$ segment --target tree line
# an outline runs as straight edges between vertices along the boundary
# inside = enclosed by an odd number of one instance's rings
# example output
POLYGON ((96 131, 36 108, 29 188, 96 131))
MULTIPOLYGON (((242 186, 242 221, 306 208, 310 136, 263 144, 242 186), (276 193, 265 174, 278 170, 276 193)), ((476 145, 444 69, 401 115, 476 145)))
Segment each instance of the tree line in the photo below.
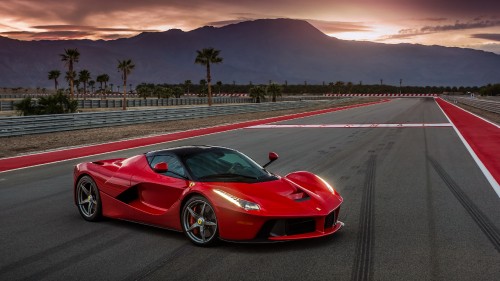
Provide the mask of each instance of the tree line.
MULTIPOLYGON (((444 93, 461 93, 465 94, 468 92, 475 93, 479 93, 483 95, 500 95, 500 84, 491 84, 480 87, 475 86, 471 87, 431 86, 402 86, 402 87, 390 85, 370 84, 349 84, 349 82, 341 84, 333 83, 317 84, 298 84, 278 83, 270 80, 270 84, 276 84, 282 88, 282 93, 289 95, 311 94, 315 95, 332 94, 345 94, 356 93, 363 94, 404 93, 411 93, 422 94, 435 93, 439 94, 444 93)), ((196 83, 191 80, 187 80, 182 83, 172 83, 150 84, 142 83, 135 89, 139 92, 138 88, 142 85, 158 86, 170 88, 174 91, 182 90, 184 94, 196 95, 202 97, 207 97, 207 81, 203 79, 196 83)), ((251 82, 247 84, 237 84, 233 81, 229 83, 224 83, 218 80, 212 87, 213 93, 218 94, 240 94, 242 93, 249 94, 251 89, 257 86, 266 88, 269 84, 255 84, 251 82)), ((146 95, 140 97, 156 97, 156 95, 146 95)), ((176 97, 176 95, 172 95, 168 97, 176 97)))

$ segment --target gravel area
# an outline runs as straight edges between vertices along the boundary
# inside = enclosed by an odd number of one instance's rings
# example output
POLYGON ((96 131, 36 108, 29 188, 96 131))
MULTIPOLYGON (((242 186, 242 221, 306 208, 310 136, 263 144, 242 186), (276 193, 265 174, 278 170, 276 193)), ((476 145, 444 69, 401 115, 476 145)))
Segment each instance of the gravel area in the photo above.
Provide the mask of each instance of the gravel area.
POLYGON ((10 157, 23 154, 56 149, 67 147, 86 145, 139 137, 162 134, 183 130, 207 127, 218 125, 228 124, 252 120, 323 109, 381 100, 377 98, 362 98, 336 104, 317 104, 311 107, 289 110, 274 111, 253 113, 240 114, 175 121, 171 121, 133 125, 101 128, 55 133, 0 138, 0 158, 6 157, 10 157))

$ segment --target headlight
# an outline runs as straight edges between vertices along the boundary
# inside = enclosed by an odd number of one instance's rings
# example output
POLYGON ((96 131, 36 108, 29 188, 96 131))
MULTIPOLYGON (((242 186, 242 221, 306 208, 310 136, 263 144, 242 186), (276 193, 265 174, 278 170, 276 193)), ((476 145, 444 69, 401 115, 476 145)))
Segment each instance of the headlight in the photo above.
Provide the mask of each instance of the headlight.
POLYGON ((322 177, 317 176, 325 185, 329 190, 331 192, 335 195, 336 193, 334 189, 328 182, 321 178, 322 177))
POLYGON ((260 210, 260 206, 256 203, 241 199, 221 190, 215 189, 213 191, 230 202, 246 210, 260 210))

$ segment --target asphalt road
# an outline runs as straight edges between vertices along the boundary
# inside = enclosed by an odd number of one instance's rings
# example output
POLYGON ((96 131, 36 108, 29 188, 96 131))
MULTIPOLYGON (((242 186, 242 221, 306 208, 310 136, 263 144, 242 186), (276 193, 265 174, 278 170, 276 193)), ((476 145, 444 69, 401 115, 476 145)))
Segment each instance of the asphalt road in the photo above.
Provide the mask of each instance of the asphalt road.
MULTIPOLYGON (((59 163, 0 174, 0 280, 289 280, 500 280, 500 224, 499 199, 451 127, 431 128, 306 128, 245 129, 206 136, 149 147, 59 163), (347 226, 331 237, 287 243, 265 244, 245 244, 223 243, 213 248, 196 248, 180 233, 114 220, 92 223, 82 220, 72 200, 72 167, 78 162, 115 157, 127 157, 150 150, 186 144, 210 144, 236 148, 264 164, 269 151, 276 151, 281 157, 268 168, 282 175, 295 170, 309 170, 330 181, 345 199, 340 216, 347 226)), ((391 102, 278 123, 285 124, 402 123, 447 123, 446 118, 432 99, 399 99, 391 102)))

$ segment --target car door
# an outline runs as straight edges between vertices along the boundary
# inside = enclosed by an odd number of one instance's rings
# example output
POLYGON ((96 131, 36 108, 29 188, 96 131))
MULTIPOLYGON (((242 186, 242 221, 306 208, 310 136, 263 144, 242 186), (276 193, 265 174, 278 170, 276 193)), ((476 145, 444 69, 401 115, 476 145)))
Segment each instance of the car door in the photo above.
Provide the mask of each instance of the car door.
POLYGON ((185 169, 179 160, 175 155, 155 155, 144 169, 143 173, 134 175, 131 180, 132 184, 137 187, 139 198, 142 204, 153 209, 149 212, 156 210, 160 213, 166 212, 180 197, 183 192, 188 186, 189 182, 187 179, 185 169), (152 167, 159 162, 165 162, 168 166, 168 171, 164 173, 155 172, 152 167))

